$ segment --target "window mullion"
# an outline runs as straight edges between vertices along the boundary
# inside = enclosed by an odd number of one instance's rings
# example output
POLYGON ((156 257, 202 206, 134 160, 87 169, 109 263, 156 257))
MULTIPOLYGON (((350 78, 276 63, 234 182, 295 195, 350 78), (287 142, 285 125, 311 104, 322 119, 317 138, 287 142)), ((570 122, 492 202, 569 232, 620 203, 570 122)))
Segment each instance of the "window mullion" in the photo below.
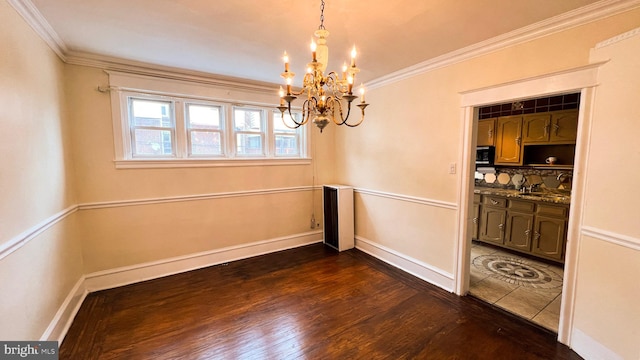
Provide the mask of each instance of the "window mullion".
POLYGON ((275 143, 274 126, 273 111, 266 111, 266 118, 267 126, 265 127, 266 139, 265 143, 267 148, 266 155, 268 157, 275 157, 275 143))
POLYGON ((224 121, 225 125, 225 134, 226 142, 225 140, 226 152, 228 157, 232 158, 236 157, 236 138, 234 129, 233 124, 233 107, 229 105, 224 106, 225 112, 224 110, 225 117, 224 121))
POLYGON ((173 112, 175 124, 176 153, 176 157, 181 158, 187 158, 189 153, 187 139, 187 131, 184 101, 174 100, 173 103, 174 107, 173 112))

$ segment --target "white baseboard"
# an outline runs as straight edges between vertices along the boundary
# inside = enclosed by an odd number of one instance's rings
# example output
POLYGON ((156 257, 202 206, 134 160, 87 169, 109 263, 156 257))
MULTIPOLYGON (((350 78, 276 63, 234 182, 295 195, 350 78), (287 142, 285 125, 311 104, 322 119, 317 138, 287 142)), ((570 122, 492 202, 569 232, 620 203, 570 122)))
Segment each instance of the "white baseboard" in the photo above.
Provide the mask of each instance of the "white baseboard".
POLYGON ((574 327, 571 339, 571 348, 577 353, 585 359, 602 360, 623 360, 623 357, 615 353, 592 338, 580 330, 574 327))
POLYGON ((92 273, 85 275, 85 281, 84 285, 88 292, 93 292, 158 278, 228 262, 302 246, 323 241, 323 231, 314 231, 294 235, 214 250, 130 266, 92 273))
POLYGON ((81 277, 70 292, 43 334, 41 340, 57 341, 61 344, 76 315, 88 293, 117 287, 134 283, 163 277, 179 273, 219 264, 284 250, 320 242, 323 240, 323 231, 314 231, 294 235, 199 253, 147 263, 92 273, 81 277))
POLYGON ((364 238, 356 236, 356 248, 387 263, 421 279, 452 293, 455 283, 453 275, 444 271, 391 249, 364 238))
POLYGON ((69 293, 40 339, 42 341, 57 341, 61 344, 76 315, 88 293, 84 287, 85 278, 83 275, 69 293))

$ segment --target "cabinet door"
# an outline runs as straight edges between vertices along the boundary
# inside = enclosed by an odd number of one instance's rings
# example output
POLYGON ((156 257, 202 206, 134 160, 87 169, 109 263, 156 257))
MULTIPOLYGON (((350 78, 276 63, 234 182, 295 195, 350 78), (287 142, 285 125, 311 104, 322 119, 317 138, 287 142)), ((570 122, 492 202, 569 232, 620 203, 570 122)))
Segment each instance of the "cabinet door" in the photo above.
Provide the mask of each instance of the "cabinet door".
POLYGON ((479 120, 478 125, 477 142, 477 146, 495 146, 495 126, 496 118, 489 119, 479 120))
POLYGON ((567 112, 553 113, 551 124, 552 123, 550 134, 550 142, 559 143, 576 143, 578 120, 578 111, 569 111, 567 112))
POLYGON ((533 214, 510 212, 507 215, 507 226, 505 240, 505 244, 509 247, 523 251, 530 252, 531 248, 531 243, 533 223, 533 214))
POLYGON ((522 151, 522 117, 520 116, 498 117, 496 141, 496 153, 495 164, 516 164, 521 165, 522 163, 521 155, 522 151))
POLYGON ((554 259, 562 260, 564 255, 566 221, 567 220, 537 215, 535 219, 534 228, 533 246, 532 251, 535 254, 554 259))
POLYGON ((525 144, 530 143, 544 143, 548 142, 550 133, 551 123, 551 114, 533 114, 524 116, 523 121, 522 137, 525 144))
POLYGON ((501 245, 504 243, 504 235, 506 216, 506 210, 483 206, 481 212, 480 236, 480 240, 501 245))
POLYGON ((473 217, 472 222, 473 220, 472 227, 472 239, 476 240, 478 239, 479 231, 480 211, 480 207, 479 203, 474 203, 473 208, 473 217))

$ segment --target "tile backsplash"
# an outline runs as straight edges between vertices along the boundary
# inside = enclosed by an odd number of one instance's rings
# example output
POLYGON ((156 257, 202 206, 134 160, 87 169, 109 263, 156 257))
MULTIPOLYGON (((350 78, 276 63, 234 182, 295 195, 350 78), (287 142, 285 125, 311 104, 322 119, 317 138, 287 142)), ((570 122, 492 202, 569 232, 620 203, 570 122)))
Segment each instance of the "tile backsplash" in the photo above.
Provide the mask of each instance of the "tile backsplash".
POLYGON ((521 187, 527 187, 531 185, 538 185, 538 188, 543 191, 570 191, 573 172, 572 170, 544 169, 513 167, 502 167, 498 168, 479 168, 475 173, 475 185, 477 186, 507 189, 518 189, 521 187))

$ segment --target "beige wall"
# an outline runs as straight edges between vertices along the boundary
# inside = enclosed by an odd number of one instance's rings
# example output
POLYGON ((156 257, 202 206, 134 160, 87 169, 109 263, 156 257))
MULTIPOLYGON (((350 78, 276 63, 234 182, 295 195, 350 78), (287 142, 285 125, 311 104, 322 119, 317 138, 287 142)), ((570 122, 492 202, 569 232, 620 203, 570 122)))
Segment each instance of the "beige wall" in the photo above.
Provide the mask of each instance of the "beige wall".
MULTIPOLYGON (((370 90, 367 99, 372 104, 367 110, 367 118, 362 126, 354 130, 337 131, 336 144, 338 181, 361 189, 418 198, 421 204, 376 195, 366 191, 356 197, 356 235, 447 273, 454 274, 456 263, 457 215, 464 219, 465 210, 452 211, 438 206, 438 202, 460 204, 458 175, 448 174, 449 163, 457 163, 459 170, 463 136, 460 93, 589 64, 589 52, 596 44, 638 26, 640 22, 640 8, 626 13, 554 34, 466 61, 440 68, 370 90)), ((630 138, 638 133, 639 115, 628 106, 638 100, 624 98, 613 104, 617 111, 616 116, 604 115, 594 123, 594 139, 588 153, 596 154, 588 164, 590 177, 594 170, 598 175, 590 182, 585 205, 585 225, 595 226, 637 239, 640 233, 637 223, 638 194, 627 192, 640 177, 637 142, 630 138), (624 178, 614 185, 627 184, 612 192, 613 179, 624 178), (608 156, 614 156, 615 161, 609 161, 608 156)), ((611 301, 611 305, 594 317, 595 303, 587 300, 599 293, 598 284, 611 269, 600 269, 598 263, 614 265, 615 257, 597 260, 593 247, 580 249, 580 266, 590 266, 590 272, 578 273, 578 284, 584 284, 578 290, 577 307, 576 324, 589 323, 582 328, 588 334, 615 353, 630 354, 637 339, 637 310, 627 300, 611 301), (591 319, 595 317, 603 321, 608 317, 619 319, 624 313, 629 317, 619 329, 613 325, 596 330, 591 319), (588 265, 583 264, 583 257, 587 257, 588 265)), ((632 83, 636 86, 628 93, 638 97, 638 75, 633 72, 608 79, 611 93, 607 95, 614 99, 632 83)), ((601 296, 638 296, 637 287, 628 286, 629 274, 639 273, 627 260, 613 292, 601 296)), ((626 67, 637 67, 638 50, 629 55, 626 67)), ((613 252, 611 256, 620 252, 638 261, 637 251, 627 249, 613 252)))
POLYGON ((599 69, 593 113, 586 179, 586 204, 584 211, 583 228, 589 232, 581 236, 578 260, 579 264, 575 309, 574 336, 579 339, 581 334, 585 334, 612 352, 607 358, 640 359, 640 308, 639 304, 640 294, 640 226, 638 222, 640 192, 634 190, 640 177, 640 147, 636 138, 640 131, 640 108, 634 106, 640 94, 640 66, 638 60, 640 53, 640 28, 636 28, 636 35, 621 41, 595 49, 591 58, 594 61, 609 61, 599 69))
MULTIPOLYGON (((0 1, 0 97, 0 120, 3 130, 0 135, 0 246, 4 247, 22 239, 39 226, 47 224, 47 219, 75 205, 74 180, 69 134, 69 125, 65 111, 64 76, 62 62, 5 1, 0 1)), ((33 238, 28 244, 13 252, 3 251, 0 263, 0 339, 8 340, 40 339, 62 303, 82 274, 82 262, 75 220, 75 212, 33 238)))
MULTIPOLYGON (((310 218, 313 211, 312 192, 307 190, 272 194, 262 194, 191 201, 185 198, 177 202, 127 206, 123 202, 129 200, 154 199, 208 195, 309 186, 314 183, 314 165, 317 175, 315 185, 333 182, 333 136, 330 128, 321 135, 314 128, 312 134, 316 155, 311 165, 256 166, 192 168, 134 169, 116 169, 114 162, 114 143, 110 96, 96 90, 96 86, 109 84, 109 76, 100 69, 67 64, 67 91, 72 103, 70 113, 73 124, 73 139, 78 181, 78 198, 81 205, 115 201, 116 205, 81 211, 85 273, 89 273, 138 264, 298 234, 310 231, 310 218)), ((186 88, 195 95, 208 96, 219 93, 216 89, 202 85, 192 86, 186 85, 180 91, 175 87, 181 84, 170 84, 166 90, 179 92, 186 88)), ((277 103, 277 94, 274 90, 273 95, 236 93, 234 97, 277 103)), ((316 192, 315 213, 318 220, 322 219, 320 194, 316 192)))

